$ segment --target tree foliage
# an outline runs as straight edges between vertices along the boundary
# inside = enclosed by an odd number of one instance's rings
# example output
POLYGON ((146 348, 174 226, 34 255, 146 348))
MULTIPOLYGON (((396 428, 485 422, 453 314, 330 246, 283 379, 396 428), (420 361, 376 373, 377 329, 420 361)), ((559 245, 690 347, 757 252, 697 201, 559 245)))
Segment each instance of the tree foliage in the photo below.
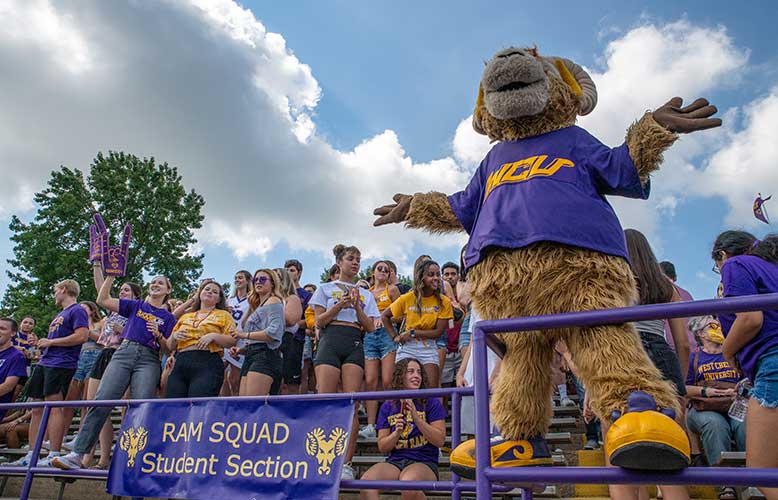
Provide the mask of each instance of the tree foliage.
POLYGON ((193 286, 202 269, 202 255, 192 255, 187 252, 195 241, 193 231, 201 227, 204 199, 194 191, 186 192, 177 169, 165 163, 157 164, 153 158, 141 159, 133 155, 110 151, 106 157, 100 152, 92 163, 87 179, 80 170, 63 167, 53 172, 45 189, 34 196, 38 211, 33 221, 25 225, 17 216, 13 216, 9 225, 12 235, 14 257, 8 261, 12 270, 7 272, 10 282, 2 301, 2 312, 20 319, 27 314, 36 317, 39 334, 45 332, 48 322, 56 312, 52 296, 53 285, 62 279, 71 278, 78 281, 82 288, 81 300, 92 300, 96 297, 91 266, 88 262, 89 230, 93 213, 98 210, 105 219, 114 245, 119 243, 123 226, 127 223, 134 224, 126 280, 142 284, 146 278, 161 274, 167 276, 173 284, 173 296, 184 296, 193 286))
MULTIPOLYGON (((353 282, 356 283, 360 280, 370 281, 371 271, 370 267, 367 267, 360 270, 359 272, 354 278, 353 282)), ((398 274, 398 281, 403 284, 407 284, 408 286, 412 286, 413 282, 412 278, 404 275, 398 274)), ((325 267, 320 275, 321 282, 325 282, 329 280, 329 268, 325 267)))

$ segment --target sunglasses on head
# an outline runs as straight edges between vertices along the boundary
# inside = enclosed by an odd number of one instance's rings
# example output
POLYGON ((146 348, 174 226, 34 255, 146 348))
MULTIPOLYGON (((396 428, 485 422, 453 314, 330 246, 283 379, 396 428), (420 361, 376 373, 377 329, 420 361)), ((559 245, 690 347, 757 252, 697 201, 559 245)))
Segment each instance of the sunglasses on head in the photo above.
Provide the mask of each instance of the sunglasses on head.
POLYGON ((270 278, 266 276, 262 276, 258 277, 253 280, 254 284, 264 284, 270 281, 270 278))

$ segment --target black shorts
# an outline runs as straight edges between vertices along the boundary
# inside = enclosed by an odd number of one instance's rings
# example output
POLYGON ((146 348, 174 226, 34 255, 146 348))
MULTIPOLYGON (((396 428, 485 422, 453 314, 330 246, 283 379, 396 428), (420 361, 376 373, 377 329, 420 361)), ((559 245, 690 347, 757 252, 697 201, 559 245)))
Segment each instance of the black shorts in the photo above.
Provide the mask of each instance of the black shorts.
POLYGON ((294 334, 286 331, 283 336, 283 340, 280 348, 283 360, 282 367, 282 379, 287 384, 300 384, 301 376, 302 358, 303 354, 304 342, 294 338, 294 334))
POLYGON ((49 367, 38 365, 34 369, 31 375, 27 391, 27 396, 33 399, 37 399, 42 400, 49 396, 60 393, 64 398, 68 391, 70 383, 77 368, 67 368, 49 367))
POLYGON ((170 398, 205 397, 217 397, 223 384, 224 373, 223 362, 219 353, 201 350, 193 350, 176 353, 176 361, 167 381, 165 397, 170 398))
POLYGON ((271 349, 264 343, 254 343, 249 345, 246 349, 244 362, 241 371, 241 377, 245 376, 250 372, 260 373, 272 377, 274 381, 278 380, 280 381, 282 365, 281 355, 278 349, 271 349))
POLYGON ((341 325, 329 325, 321 331, 318 349, 314 357, 314 366, 325 365, 333 366, 339 369, 345 364, 354 364, 364 368, 365 362, 362 333, 358 328, 341 325))
POLYGON ((88 376, 90 378, 94 379, 101 380, 104 373, 112 357, 116 351, 116 348, 104 348, 96 360, 88 376))
POLYGON ((639 333, 644 349, 649 356, 654 365, 659 369, 664 379, 674 384, 679 396, 686 396, 685 379, 681 372, 679 361, 677 356, 664 338, 658 335, 645 333, 639 333))
POLYGON ((398 468, 402 472, 406 468, 411 465, 418 463, 423 464, 427 466, 432 470, 435 475, 436 479, 439 479, 439 464, 431 461, 419 461, 408 459, 391 459, 387 458, 386 462, 398 468))

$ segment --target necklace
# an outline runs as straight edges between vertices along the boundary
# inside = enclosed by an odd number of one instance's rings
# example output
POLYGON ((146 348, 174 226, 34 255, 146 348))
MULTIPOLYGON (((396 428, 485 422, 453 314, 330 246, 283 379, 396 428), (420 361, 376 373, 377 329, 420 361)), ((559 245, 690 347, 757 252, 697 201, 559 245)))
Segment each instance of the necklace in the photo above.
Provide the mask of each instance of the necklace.
POLYGON ((193 328, 197 328, 210 316, 213 311, 213 309, 207 311, 207 313, 204 317, 200 318, 200 311, 195 312, 194 319, 192 323, 193 324, 193 328))

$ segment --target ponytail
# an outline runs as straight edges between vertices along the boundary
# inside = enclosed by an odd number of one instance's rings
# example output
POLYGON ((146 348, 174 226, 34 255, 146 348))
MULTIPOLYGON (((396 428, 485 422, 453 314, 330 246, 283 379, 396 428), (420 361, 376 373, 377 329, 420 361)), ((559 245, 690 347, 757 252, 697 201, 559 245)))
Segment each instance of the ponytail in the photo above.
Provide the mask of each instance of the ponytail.
POLYGON ((712 258, 716 261, 721 260, 720 252, 724 252, 731 257, 741 255, 752 255, 772 263, 778 263, 778 234, 773 233, 768 235, 761 240, 759 240, 749 232, 731 230, 722 232, 716 239, 712 251, 712 258))

